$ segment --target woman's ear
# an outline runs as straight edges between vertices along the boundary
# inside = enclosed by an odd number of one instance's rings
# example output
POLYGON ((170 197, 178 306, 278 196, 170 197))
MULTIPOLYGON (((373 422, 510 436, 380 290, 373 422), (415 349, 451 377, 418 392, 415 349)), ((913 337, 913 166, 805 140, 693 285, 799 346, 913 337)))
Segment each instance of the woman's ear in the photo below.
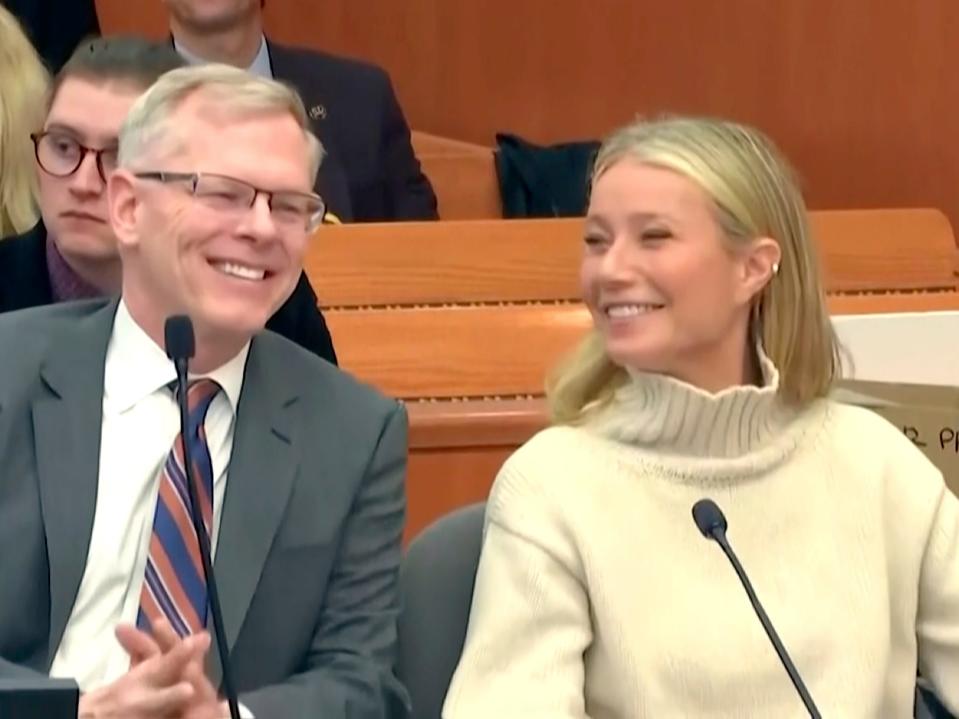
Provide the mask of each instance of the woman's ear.
POLYGON ((740 288, 743 295, 742 299, 747 302, 758 295, 779 271, 781 259, 781 248, 775 240, 767 237, 756 238, 744 251, 741 265, 740 288))

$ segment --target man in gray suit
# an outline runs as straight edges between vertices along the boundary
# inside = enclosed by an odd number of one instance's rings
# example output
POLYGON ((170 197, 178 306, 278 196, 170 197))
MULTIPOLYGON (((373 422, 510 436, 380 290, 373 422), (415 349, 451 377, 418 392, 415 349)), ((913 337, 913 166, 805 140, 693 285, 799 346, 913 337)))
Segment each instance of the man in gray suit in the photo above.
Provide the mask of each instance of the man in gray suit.
POLYGON ((0 677, 32 673, 75 677, 82 688, 81 717, 219 719, 227 711, 217 691, 223 673, 204 627, 210 627, 207 596, 189 513, 196 510, 210 530, 229 656, 244 715, 260 719, 404 716, 408 699, 393 674, 396 647, 397 577, 405 508, 406 416, 400 405, 359 384, 332 366, 262 327, 298 281, 308 235, 323 218, 322 200, 310 191, 322 152, 298 97, 282 85, 220 64, 169 72, 135 103, 120 133, 119 168, 109 177, 109 212, 123 261, 122 297, 26 310, 0 316, 0 677), (172 385, 176 373, 163 352, 165 319, 177 313, 191 316, 197 336, 188 401, 191 431, 182 438, 172 385), (191 448, 199 492, 198 507, 184 497, 183 442, 191 448))

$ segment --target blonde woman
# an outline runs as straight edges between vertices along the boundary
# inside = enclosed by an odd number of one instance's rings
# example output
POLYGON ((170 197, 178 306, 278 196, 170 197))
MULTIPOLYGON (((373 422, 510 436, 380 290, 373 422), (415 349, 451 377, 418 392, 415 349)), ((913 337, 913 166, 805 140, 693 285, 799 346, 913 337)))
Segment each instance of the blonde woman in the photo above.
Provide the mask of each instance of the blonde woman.
POLYGON ((30 133, 35 131, 42 125, 45 108, 45 98, 49 83, 49 76, 37 54, 15 17, 0 4, 0 237, 25 232, 37 222, 38 214, 35 200, 36 178, 30 133))
POLYGON ((648 717, 799 717, 807 714, 733 572, 716 545, 705 540, 691 517, 691 506, 709 497, 725 511, 730 539, 823 717, 912 717, 917 665, 953 713, 959 711, 959 501, 946 489, 942 476, 898 430, 871 412, 827 400, 839 363, 803 201, 785 161, 763 135, 748 127, 721 121, 683 118, 633 124, 610 137, 596 158, 581 266, 582 291, 596 328, 571 361, 555 375, 549 393, 556 425, 536 436, 504 465, 492 490, 466 645, 446 699, 445 718, 642 719, 648 717))

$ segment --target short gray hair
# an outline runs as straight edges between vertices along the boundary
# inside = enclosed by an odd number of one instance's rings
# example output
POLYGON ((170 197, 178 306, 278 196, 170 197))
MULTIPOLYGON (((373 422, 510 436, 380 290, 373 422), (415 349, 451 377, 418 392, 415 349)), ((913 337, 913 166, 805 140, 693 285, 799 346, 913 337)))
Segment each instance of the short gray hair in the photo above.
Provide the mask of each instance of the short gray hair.
POLYGON ((287 113, 293 117, 302 130, 309 146, 311 178, 315 180, 324 152, 321 144, 311 131, 303 102, 295 91, 281 82, 256 76, 244 70, 223 64, 214 63, 176 69, 163 74, 132 106, 119 132, 118 164, 122 167, 129 167, 151 150, 161 140, 172 140, 176 130, 170 125, 170 118, 180 104, 195 93, 200 93, 220 110, 228 114, 240 117, 259 114, 287 113))

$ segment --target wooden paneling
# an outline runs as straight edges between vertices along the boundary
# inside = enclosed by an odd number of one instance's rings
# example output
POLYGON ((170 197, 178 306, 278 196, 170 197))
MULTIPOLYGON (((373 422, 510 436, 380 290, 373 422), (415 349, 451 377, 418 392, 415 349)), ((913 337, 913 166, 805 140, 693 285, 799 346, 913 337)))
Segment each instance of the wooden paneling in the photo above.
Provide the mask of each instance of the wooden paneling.
POLYGON ((438 136, 414 130, 411 134, 413 147, 425 173, 430 180, 437 198, 439 217, 443 220, 472 220, 488 218, 501 218, 503 213, 494 155, 491 147, 438 136))
POLYGON ((471 503, 485 500, 498 470, 509 455, 515 450, 515 446, 475 446, 466 448, 422 450, 410 449, 407 479, 408 510, 403 542, 407 542, 437 518, 457 508, 471 503))
MULTIPOLYGON (((323 226, 309 246, 304 264, 323 306, 327 308, 462 303, 490 303, 576 300, 579 296, 578 270, 582 248, 582 220, 575 219, 501 220, 323 226)), ((939 210, 907 209, 817 211, 811 214, 812 231, 820 253, 829 293, 956 288, 959 254, 948 219, 939 210)))
POLYGON ((401 398, 444 398, 524 395, 541 393, 547 371, 575 345, 591 325, 589 314, 581 304, 564 305, 519 305, 504 307, 471 306, 439 308, 400 308, 384 310, 349 310, 326 313, 326 320, 336 343, 339 364, 389 395, 401 398))
MULTIPOLYGON (((580 304, 548 305, 476 306, 436 308, 408 308, 336 311, 327 313, 327 321, 336 343, 340 366, 389 395, 405 399, 534 396, 542 393, 546 374, 582 338, 591 326, 588 311, 580 304)), ((936 292, 900 292, 836 295, 827 297, 831 314, 859 314, 959 310, 959 291, 936 292)), ((466 424, 476 432, 475 418, 466 424)), ((449 434, 451 430, 439 423, 439 430, 449 434)))
POLYGON ((841 295, 832 295, 828 297, 828 307, 831 314, 838 315, 873 314, 916 312, 949 311, 959 311, 959 292, 953 290, 940 292, 904 292, 872 293, 841 295))
POLYGON ((127 0, 95 0, 102 33, 132 33, 145 35, 156 38, 162 37, 167 31, 167 25, 165 8, 162 0, 150 0, 135 2, 127 0))
MULTIPOLYGON (((669 3, 616 0, 268 0, 266 25, 277 39, 373 60, 389 69, 410 123, 419 130, 489 145, 497 130, 512 131, 539 142, 598 137, 635 116, 674 112, 721 115, 758 125, 775 139, 799 168, 812 207, 934 206, 946 209, 954 225, 959 224, 959 147, 954 122, 959 113, 959 83, 954 82, 954 69, 959 63, 959 4, 952 0, 675 0, 669 3)), ((99 0, 103 28, 163 32, 163 15, 160 1, 99 0)))
POLYGON ((544 220, 436 222, 389 224, 364 224, 320 227, 303 261, 323 306, 407 305, 458 302, 515 302, 545 300, 576 300, 580 295, 578 270, 582 249, 582 222, 578 220, 544 220))
POLYGON ((919 209, 913 210, 886 209, 865 211, 852 210, 817 212, 811 214, 811 227, 820 251, 826 287, 831 292, 854 292, 884 290, 906 290, 944 288, 955 288, 957 284, 956 270, 959 253, 949 220, 940 211, 919 209))
POLYGON ((547 424, 546 404, 543 398, 534 399, 454 402, 413 402, 407 404, 410 422, 408 487, 408 518, 405 537, 407 541, 436 518, 460 506, 485 499, 499 469, 510 454, 547 424))
POLYGON ((546 413, 544 399, 540 398, 452 401, 423 401, 407 403, 410 425, 409 444, 412 449, 421 450, 476 446, 504 446, 515 445, 517 438, 527 438, 546 424, 546 413))

